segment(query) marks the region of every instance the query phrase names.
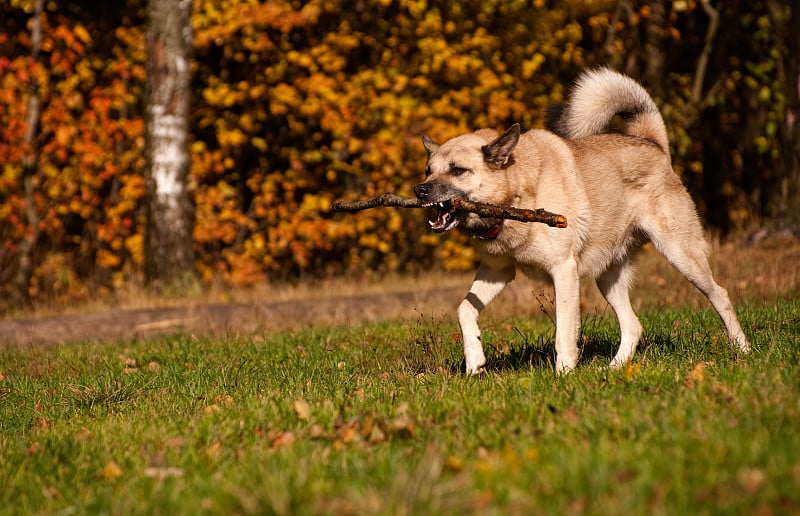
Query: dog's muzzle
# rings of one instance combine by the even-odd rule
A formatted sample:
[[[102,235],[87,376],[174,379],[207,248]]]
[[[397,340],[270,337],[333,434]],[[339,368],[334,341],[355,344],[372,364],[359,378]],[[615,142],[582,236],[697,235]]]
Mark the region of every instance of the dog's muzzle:
[[[450,200],[456,196],[451,193],[448,195],[443,192],[443,189],[439,188],[434,183],[421,183],[414,188],[414,192],[417,197],[425,207],[432,207],[436,209],[435,217],[430,218],[428,222],[432,230],[437,233],[444,233],[449,231],[456,227],[459,223],[461,217],[456,216],[456,211],[451,205]]]

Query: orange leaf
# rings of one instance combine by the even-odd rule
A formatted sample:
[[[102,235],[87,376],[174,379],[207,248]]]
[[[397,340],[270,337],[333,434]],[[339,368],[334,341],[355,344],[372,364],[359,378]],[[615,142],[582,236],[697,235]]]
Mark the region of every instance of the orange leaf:
[[[285,447],[291,445],[294,441],[294,436],[291,432],[283,431],[284,432],[279,432],[273,435],[270,440],[270,444],[271,448],[278,448]]]
[[[112,480],[117,478],[121,476],[123,472],[121,467],[117,463],[113,461],[109,461],[103,468],[102,473],[104,479],[108,480]]]

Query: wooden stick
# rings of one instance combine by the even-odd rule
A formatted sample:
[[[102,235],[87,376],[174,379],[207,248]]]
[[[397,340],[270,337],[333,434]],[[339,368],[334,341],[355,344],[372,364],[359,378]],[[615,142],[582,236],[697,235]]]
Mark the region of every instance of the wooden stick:
[[[491,204],[470,201],[462,198],[455,198],[443,203],[455,211],[475,213],[483,217],[515,220],[523,222],[539,222],[554,227],[562,228],[567,227],[567,221],[564,216],[539,209],[534,210],[499,206]],[[424,208],[420,199],[400,196],[389,193],[379,196],[350,202],[338,201],[331,205],[331,212],[354,212],[379,207]]]

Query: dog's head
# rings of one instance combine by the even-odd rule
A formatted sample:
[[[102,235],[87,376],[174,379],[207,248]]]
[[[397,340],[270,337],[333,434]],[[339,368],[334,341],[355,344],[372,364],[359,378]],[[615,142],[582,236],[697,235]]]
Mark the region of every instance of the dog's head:
[[[476,202],[501,203],[509,196],[508,187],[504,174],[498,172],[514,163],[513,152],[519,140],[521,128],[516,123],[499,137],[494,130],[483,130],[454,138],[441,145],[437,144],[426,135],[422,140],[428,154],[425,181],[414,188],[414,193],[424,205],[436,208],[436,216],[429,221],[433,231],[440,233],[449,231],[462,223],[468,229],[478,230],[487,225],[478,216],[454,211],[447,202],[457,197]]]

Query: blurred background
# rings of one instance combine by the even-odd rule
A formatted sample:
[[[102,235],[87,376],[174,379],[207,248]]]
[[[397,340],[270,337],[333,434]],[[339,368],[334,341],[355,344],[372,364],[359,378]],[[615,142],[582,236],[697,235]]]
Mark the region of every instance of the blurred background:
[[[505,128],[518,121],[524,129],[542,128],[546,106],[563,101],[572,82],[585,67],[608,66],[640,80],[659,104],[669,129],[674,167],[693,196],[708,227],[723,238],[775,231],[800,233],[800,139],[797,126],[800,42],[800,2],[766,0],[697,1],[693,0],[489,1],[362,0],[358,1],[147,0],[1,0],[0,5],[0,297],[0,313],[48,303],[69,303],[156,281],[234,288],[348,275],[355,278],[436,270],[472,270],[476,259],[465,238],[455,235],[442,238],[429,233],[422,210],[378,209],[345,216],[328,214],[331,202],[392,192],[408,195],[424,175],[423,133],[438,141],[481,127]],[[159,152],[147,127],[154,124],[159,53],[180,54],[188,65],[189,79],[166,102],[187,96],[185,162],[176,174],[183,216],[169,219],[191,236],[185,241],[171,237],[150,238],[166,224],[152,224],[158,179],[150,173]],[[148,267],[148,256],[179,256],[174,245],[189,247],[182,261],[159,270]],[[184,42],[170,49],[170,35]]]

